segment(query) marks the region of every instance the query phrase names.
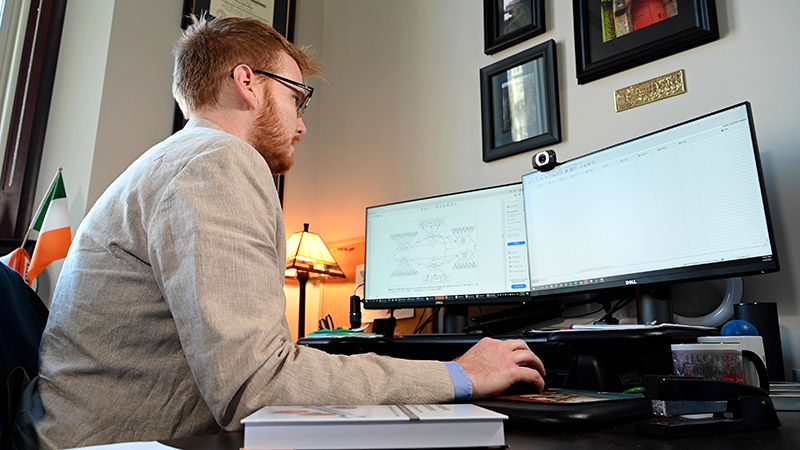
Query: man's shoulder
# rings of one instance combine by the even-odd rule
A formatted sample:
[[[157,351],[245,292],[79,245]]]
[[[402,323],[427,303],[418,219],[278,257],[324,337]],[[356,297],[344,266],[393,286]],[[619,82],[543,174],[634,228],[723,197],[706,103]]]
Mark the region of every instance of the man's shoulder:
[[[242,164],[247,167],[258,163],[261,158],[257,151],[244,141],[237,137],[224,131],[211,122],[200,119],[193,119],[184,128],[150,148],[136,161],[129,167],[129,171],[146,173],[150,177],[162,174],[172,178],[185,169],[188,164],[218,164],[221,159],[229,160],[227,166]]]
[[[205,119],[191,119],[183,129],[166,139],[149,150],[153,159],[167,158],[184,164],[197,159],[202,160],[208,158],[214,159],[219,158],[243,161],[247,165],[252,165],[254,161],[263,160],[258,152],[249,144],[238,137],[227,132],[212,122]]]
[[[192,119],[187,123],[185,127],[152,148],[151,150],[156,150],[160,148],[174,148],[184,153],[195,153],[202,152],[210,148],[216,148],[224,146],[230,146],[234,147],[245,146],[250,147],[247,143],[239,138],[227,132],[212,122],[204,119]]]

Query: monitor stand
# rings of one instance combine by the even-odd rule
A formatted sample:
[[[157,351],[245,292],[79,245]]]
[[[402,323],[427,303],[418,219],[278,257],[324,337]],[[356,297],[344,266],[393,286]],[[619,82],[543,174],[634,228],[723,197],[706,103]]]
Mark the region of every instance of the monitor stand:
[[[659,284],[652,286],[636,288],[636,301],[637,323],[641,324],[658,323],[674,323],[674,319],[672,309],[670,286],[667,284]]]
[[[452,334],[464,334],[468,326],[469,321],[468,316],[468,306],[446,306],[440,313],[437,324],[441,333]]]
[[[741,277],[733,277],[725,280],[725,292],[723,297],[716,309],[702,316],[686,317],[672,311],[672,291],[670,283],[664,283],[636,289],[637,306],[637,322],[642,324],[649,323],[654,320],[660,323],[677,323],[688,325],[719,327],[726,323],[733,315],[733,305],[742,301],[743,282]]]
[[[620,322],[612,316],[618,309],[626,303],[618,304],[611,309],[611,302],[615,300],[619,302],[635,300],[637,324],[674,323],[671,298],[671,289],[668,283],[643,286],[627,286],[608,289],[598,294],[592,301],[602,304],[609,317],[605,320],[605,324],[616,324]]]
[[[713,311],[703,316],[687,317],[673,312],[672,304],[672,286],[668,283],[663,283],[638,287],[623,287],[611,290],[595,301],[602,304],[607,303],[611,299],[630,298],[632,292],[628,289],[633,289],[633,296],[636,301],[636,309],[637,323],[641,324],[658,323],[678,323],[686,325],[692,325],[712,327],[719,327],[728,321],[733,314],[733,305],[741,301],[743,288],[742,277],[734,277],[726,280],[726,292],[718,307]]]

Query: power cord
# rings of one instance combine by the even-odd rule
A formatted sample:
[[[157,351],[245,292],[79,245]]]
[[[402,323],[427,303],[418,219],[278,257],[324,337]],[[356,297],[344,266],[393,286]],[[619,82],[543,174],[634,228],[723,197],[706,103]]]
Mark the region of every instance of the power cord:
[[[436,318],[439,311],[442,307],[437,307],[432,309],[432,311],[429,317],[422,322],[423,315],[420,316],[420,320],[414,330],[413,334],[417,334],[421,333],[424,328]]]
[[[629,297],[621,299],[600,318],[593,322],[605,322],[613,318],[613,314],[621,309],[633,301],[635,297]]]

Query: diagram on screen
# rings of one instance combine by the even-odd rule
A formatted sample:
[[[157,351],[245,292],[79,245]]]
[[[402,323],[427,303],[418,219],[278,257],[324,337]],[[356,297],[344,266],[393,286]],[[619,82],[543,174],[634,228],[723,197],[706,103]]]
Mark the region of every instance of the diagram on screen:
[[[393,225],[390,237],[390,258],[393,264],[393,268],[390,273],[390,287],[401,287],[426,285],[432,287],[443,285],[451,285],[477,279],[477,265],[475,260],[476,246],[474,235],[476,228],[476,217],[473,213],[454,216],[446,216]]]

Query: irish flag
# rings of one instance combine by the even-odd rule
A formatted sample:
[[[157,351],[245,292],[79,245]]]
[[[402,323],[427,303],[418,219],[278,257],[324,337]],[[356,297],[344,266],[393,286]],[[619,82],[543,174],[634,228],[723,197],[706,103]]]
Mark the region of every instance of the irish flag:
[[[30,262],[30,258],[27,252],[21,247],[16,249],[7,255],[0,257],[0,261],[19,273],[21,275],[25,277]]]
[[[28,283],[32,284],[34,279],[52,262],[66,257],[71,241],[71,236],[67,200],[62,176],[60,169],[31,227],[39,233],[27,274]]]

